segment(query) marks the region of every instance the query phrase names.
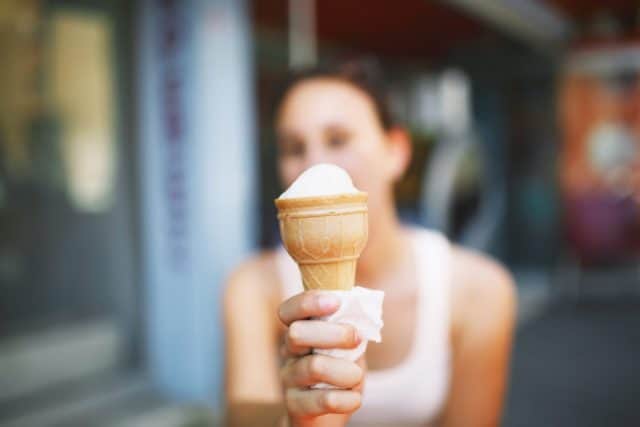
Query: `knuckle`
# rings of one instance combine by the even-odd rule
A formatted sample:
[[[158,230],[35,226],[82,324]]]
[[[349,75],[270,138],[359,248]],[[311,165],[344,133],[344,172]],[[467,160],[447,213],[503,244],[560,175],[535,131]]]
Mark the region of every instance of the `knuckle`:
[[[290,345],[297,345],[302,337],[302,332],[303,326],[300,321],[295,321],[288,327],[287,339]]]
[[[286,386],[290,384],[292,380],[291,379],[294,374],[295,367],[296,361],[295,359],[288,359],[280,369],[279,372],[280,382]]]
[[[285,391],[285,404],[287,411],[291,413],[295,411],[296,407],[295,403],[296,403],[295,395],[294,397],[293,392],[290,388]]]
[[[281,367],[279,371],[279,375],[281,383],[285,385],[287,385],[289,381],[289,372],[288,365],[284,365],[286,366]]]
[[[278,310],[278,316],[279,320],[283,323],[286,323],[285,319],[284,310],[284,304],[281,304]]]
[[[363,368],[359,366],[357,366],[358,368],[358,372],[356,385],[360,384],[364,381],[365,377],[365,372]]]
[[[352,381],[351,380],[353,388],[354,387],[360,384],[364,379],[364,371],[360,366],[356,365],[355,364],[355,368],[353,371],[354,373]]]
[[[319,405],[322,409],[326,411],[330,411],[336,408],[337,406],[337,397],[338,397],[335,393],[329,392],[327,392],[320,395],[319,400],[320,400]]]
[[[360,393],[358,393],[357,396],[356,400],[355,398],[355,403],[353,407],[353,411],[359,410],[358,409],[361,407],[362,403],[362,398]]]
[[[311,380],[315,381],[317,380],[321,380],[323,376],[325,370],[325,366],[324,359],[317,356],[313,355],[307,357],[308,362],[308,374]]]

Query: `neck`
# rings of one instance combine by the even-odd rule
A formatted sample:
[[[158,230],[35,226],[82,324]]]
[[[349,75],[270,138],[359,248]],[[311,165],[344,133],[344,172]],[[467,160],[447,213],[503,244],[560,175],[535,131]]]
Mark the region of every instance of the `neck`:
[[[407,247],[401,224],[392,205],[388,209],[384,209],[383,212],[377,212],[374,222],[370,222],[370,230],[374,230],[374,232],[370,232],[366,248],[361,255],[358,262],[357,279],[357,283],[361,283],[365,286],[372,287],[389,273],[394,270],[406,260],[407,256]]]

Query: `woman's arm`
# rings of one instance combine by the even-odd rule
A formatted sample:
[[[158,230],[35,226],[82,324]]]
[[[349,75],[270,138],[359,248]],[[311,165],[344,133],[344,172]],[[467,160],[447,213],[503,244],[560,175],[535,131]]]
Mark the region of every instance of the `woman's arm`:
[[[269,281],[267,257],[262,257],[250,261],[237,270],[228,280],[224,297],[224,317],[226,345],[226,380],[227,416],[229,425],[243,426],[256,425],[276,426],[284,411],[282,400],[282,390],[278,376],[279,362],[277,357],[278,337],[275,297],[272,293],[274,288]]]
[[[471,426],[486,427],[499,425],[501,418],[511,350],[513,329],[515,320],[515,306],[514,283],[508,272],[498,264],[481,255],[457,248],[454,257],[454,287],[452,316],[453,338],[452,382],[448,400],[443,419],[443,427]]]
[[[359,407],[364,365],[320,355],[311,355],[311,348],[354,348],[360,343],[357,334],[351,326],[311,320],[309,318],[331,314],[338,309],[339,301],[332,296],[316,292],[303,292],[278,305],[279,296],[271,293],[277,287],[275,281],[269,283],[268,265],[253,262],[246,265],[231,277],[226,290],[224,303],[227,361],[227,424],[233,426],[281,426],[287,418],[294,427],[341,427],[345,425],[351,413]],[[283,366],[279,367],[278,349],[280,327],[286,334],[281,353],[285,359]],[[317,383],[326,383],[342,389],[311,390],[307,387]]]

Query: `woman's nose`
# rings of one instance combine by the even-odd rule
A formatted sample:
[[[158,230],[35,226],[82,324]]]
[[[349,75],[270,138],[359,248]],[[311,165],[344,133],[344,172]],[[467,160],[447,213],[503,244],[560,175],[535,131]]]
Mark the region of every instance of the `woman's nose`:
[[[326,163],[329,161],[328,158],[327,153],[323,150],[321,146],[316,146],[308,147],[307,154],[305,160],[305,169],[320,163]]]

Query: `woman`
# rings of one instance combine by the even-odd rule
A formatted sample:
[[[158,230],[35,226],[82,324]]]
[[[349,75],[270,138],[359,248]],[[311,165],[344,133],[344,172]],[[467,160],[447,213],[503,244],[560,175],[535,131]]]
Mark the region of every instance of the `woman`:
[[[402,225],[397,218],[393,197],[393,184],[401,178],[408,165],[412,147],[407,132],[392,121],[371,65],[353,62],[298,74],[289,82],[277,107],[278,167],[282,183],[288,187],[302,171],[317,163],[334,163],[348,171],[357,187],[369,194],[369,241],[358,262],[357,284],[384,291],[382,344],[370,343],[365,356],[356,363],[310,354],[311,348],[353,348],[360,341],[353,327],[308,319],[334,312],[338,303],[327,293],[303,291],[295,265],[282,248],[267,251],[244,263],[230,278],[224,299],[227,343],[227,391],[230,419],[244,425],[293,425],[297,426],[390,425],[494,426],[499,423],[504,396],[514,320],[514,295],[512,278],[502,266],[484,256],[448,243],[444,237],[436,232]],[[317,390],[309,387],[318,382],[333,384],[337,389]]]

